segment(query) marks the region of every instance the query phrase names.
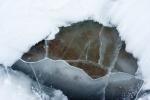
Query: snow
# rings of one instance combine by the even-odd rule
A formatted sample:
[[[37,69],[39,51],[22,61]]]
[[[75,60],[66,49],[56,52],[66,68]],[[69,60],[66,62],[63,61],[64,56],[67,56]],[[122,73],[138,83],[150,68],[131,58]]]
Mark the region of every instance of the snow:
[[[34,81],[27,76],[20,72],[7,69],[7,70],[3,68],[5,67],[0,66],[0,100],[68,100],[66,96],[63,95],[62,91],[58,90],[49,91],[49,93],[47,93],[52,95],[52,97],[48,97],[50,96],[43,92],[42,93],[39,91],[43,91],[37,88],[39,87],[34,86]]]
[[[42,100],[39,97],[34,94],[31,90],[31,83],[32,81],[26,76],[21,73],[15,72],[16,73],[11,73],[8,75],[7,76],[6,70],[5,70],[2,68],[0,68],[0,100],[11,100],[9,99],[14,100]]]
[[[55,34],[59,32],[59,27],[63,26],[67,26],[77,22],[90,19],[101,23],[106,26],[116,26],[120,34],[121,38],[125,41],[127,46],[126,49],[127,51],[132,53],[134,56],[138,58],[138,63],[141,68],[145,82],[144,89],[150,89],[150,67],[149,69],[150,63],[150,52],[149,54],[150,47],[148,43],[150,39],[150,28],[149,30],[150,24],[150,11],[149,13],[150,5],[149,7],[150,1],[148,0],[108,0],[4,0],[0,0],[0,37],[1,35],[0,42],[0,63],[6,66],[10,66],[22,56],[26,52],[30,49],[29,48],[48,36],[49,39],[55,39]]]

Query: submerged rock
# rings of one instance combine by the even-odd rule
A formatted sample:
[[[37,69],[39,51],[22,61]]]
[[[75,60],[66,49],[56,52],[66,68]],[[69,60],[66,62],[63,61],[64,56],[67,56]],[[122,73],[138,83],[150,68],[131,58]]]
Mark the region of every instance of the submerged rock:
[[[99,24],[95,22],[89,21],[84,21],[86,22],[81,22],[73,25],[69,27],[65,27],[61,28],[61,31],[57,34],[55,39],[50,41],[46,41],[48,42],[48,57],[55,60],[62,59],[60,60],[65,60],[70,64],[77,67],[84,69],[88,74],[94,78],[98,77],[96,76],[103,76],[107,73],[107,69],[111,67],[114,67],[113,71],[119,71],[127,73],[134,75],[136,72],[138,68],[136,59],[130,54],[125,51],[125,44],[121,42],[119,35],[118,37],[118,32],[113,28],[109,28],[103,27]],[[45,45],[45,41],[41,41],[40,43],[31,48],[29,52],[25,54],[24,55],[22,59],[26,61],[32,62],[40,60],[45,58],[45,52],[46,54]],[[94,74],[98,72],[98,75]]]
[[[117,58],[117,53],[115,52],[118,52],[120,47],[121,41],[115,29],[107,28],[103,28],[100,24],[92,22],[93,21],[87,21],[82,23],[74,24],[71,26],[66,28],[62,28],[58,35],[57,33],[55,40],[49,41],[48,42],[49,47],[48,50],[48,57],[49,57],[56,60],[60,59],[65,60],[70,64],[77,67],[84,69],[91,77],[95,78],[103,76],[107,73],[107,67],[112,65],[114,58]],[[45,52],[44,46],[45,42],[43,41],[31,49],[31,50],[22,57],[26,61],[35,61],[44,58]],[[99,32],[103,29],[102,33]]]

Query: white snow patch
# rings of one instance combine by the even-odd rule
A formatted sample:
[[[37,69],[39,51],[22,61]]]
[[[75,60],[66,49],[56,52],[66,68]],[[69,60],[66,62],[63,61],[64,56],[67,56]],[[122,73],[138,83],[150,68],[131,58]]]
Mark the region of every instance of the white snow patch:
[[[32,81],[27,77],[23,74],[17,72],[15,73],[14,71],[14,74],[11,73],[7,75],[6,72],[5,70],[4,72],[4,70],[0,68],[0,100],[41,100],[40,98],[31,91],[31,83]]]

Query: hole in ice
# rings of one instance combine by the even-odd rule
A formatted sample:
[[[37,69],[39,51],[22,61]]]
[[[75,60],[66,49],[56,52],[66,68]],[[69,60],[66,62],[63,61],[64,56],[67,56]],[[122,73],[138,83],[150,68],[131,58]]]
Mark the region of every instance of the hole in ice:
[[[84,21],[86,22],[81,22],[68,27],[64,27],[60,28],[60,32],[56,35],[55,39],[50,41],[47,41],[48,47],[48,52],[47,56],[52,59],[57,60],[64,60],[68,62],[69,64],[82,69],[89,75],[93,78],[97,78],[105,75],[108,73],[108,69],[112,67],[112,71],[119,71],[128,73],[134,75],[136,72],[138,68],[136,59],[133,58],[131,54],[128,54],[125,50],[125,45],[124,43],[121,49],[121,47],[122,43],[117,31],[113,28],[107,28],[95,22],[91,21]],[[43,40],[36,45],[30,49],[30,51],[23,56],[22,59],[26,61],[31,62],[37,61],[45,58],[46,49],[45,45],[45,41]]]
[[[88,21],[84,21],[76,24],[72,24],[72,26],[60,28],[60,32],[56,35],[55,39],[50,41],[46,41],[47,43],[43,40],[35,46],[31,48],[31,50],[23,56],[23,60],[28,62],[24,62],[18,61],[14,66],[14,68],[18,69],[30,75],[31,76],[35,76],[30,73],[28,64],[31,64],[35,68],[35,72],[37,72],[37,76],[40,80],[39,82],[48,86],[52,85],[56,88],[61,89],[67,96],[73,100],[79,100],[83,97],[84,98],[91,98],[91,94],[95,96],[94,100],[100,100],[97,98],[103,97],[107,100],[115,100],[117,99],[122,100],[122,98],[126,98],[128,100],[135,98],[142,84],[142,80],[136,78],[137,70],[138,70],[137,61],[133,56],[125,51],[125,44],[121,40],[115,28],[110,28],[104,27],[96,22]],[[96,80],[92,80],[84,73],[80,71],[82,70],[77,70],[76,67],[82,69],[90,76]],[[48,44],[48,48],[46,49],[44,44]],[[54,60],[52,60],[43,58],[48,57]],[[63,60],[69,64],[71,65],[66,65]]]

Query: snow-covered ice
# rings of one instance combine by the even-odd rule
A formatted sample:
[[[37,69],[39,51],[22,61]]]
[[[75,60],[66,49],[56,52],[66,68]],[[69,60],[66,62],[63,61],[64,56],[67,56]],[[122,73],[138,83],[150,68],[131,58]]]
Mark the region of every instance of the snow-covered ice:
[[[21,73],[17,72],[15,72],[7,74],[6,70],[3,69],[5,68],[0,68],[0,100],[11,100],[9,99],[14,100],[42,100],[38,97],[40,96],[38,96],[31,91],[32,82],[28,77]]]
[[[106,26],[110,26],[114,27],[115,26],[119,32],[121,37],[125,42],[127,46],[126,49],[127,51],[132,53],[134,56],[138,58],[138,63],[141,68],[145,82],[144,89],[150,89],[150,67],[149,69],[150,63],[150,52],[149,54],[150,47],[148,43],[150,39],[150,11],[149,13],[150,5],[149,7],[150,1],[148,0],[108,0],[20,0],[0,0],[0,37],[1,35],[0,42],[0,63],[6,66],[10,66],[21,57],[24,53],[28,51],[30,47],[34,45],[41,40],[49,36],[49,39],[54,39],[55,35],[59,31],[59,27],[63,26],[67,26],[77,22],[90,19],[98,22]]]

